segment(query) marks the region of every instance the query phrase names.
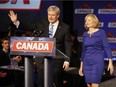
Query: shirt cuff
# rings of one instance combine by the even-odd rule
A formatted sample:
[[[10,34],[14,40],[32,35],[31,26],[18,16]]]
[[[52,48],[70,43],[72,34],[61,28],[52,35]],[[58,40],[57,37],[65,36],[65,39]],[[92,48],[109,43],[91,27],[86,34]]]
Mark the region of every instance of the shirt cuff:
[[[69,64],[69,62],[67,61],[65,61],[63,62]]]
[[[16,25],[16,28],[18,28],[20,23],[18,20],[12,24]]]

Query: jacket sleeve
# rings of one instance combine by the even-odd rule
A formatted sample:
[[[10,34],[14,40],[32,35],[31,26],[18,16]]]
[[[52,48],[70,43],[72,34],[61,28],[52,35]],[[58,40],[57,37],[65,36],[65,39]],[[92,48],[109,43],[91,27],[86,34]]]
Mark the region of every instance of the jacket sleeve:
[[[106,34],[104,30],[102,30],[102,38],[103,48],[105,52],[106,53],[108,58],[112,58],[111,48],[110,48],[107,38]]]

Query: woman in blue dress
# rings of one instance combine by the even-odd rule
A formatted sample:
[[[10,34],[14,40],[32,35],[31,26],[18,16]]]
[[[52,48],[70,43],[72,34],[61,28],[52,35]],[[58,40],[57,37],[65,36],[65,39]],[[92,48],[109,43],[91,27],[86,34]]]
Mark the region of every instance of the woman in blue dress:
[[[79,71],[79,75],[83,76],[83,75],[85,76],[85,80],[87,84],[88,87],[99,87],[100,81],[101,83],[101,78],[103,74],[104,70],[104,52],[106,52],[107,56],[109,59],[108,69],[110,72],[110,74],[113,74],[114,70],[112,59],[111,49],[110,48],[108,43],[106,34],[104,30],[98,28],[99,26],[99,21],[97,17],[95,16],[97,15],[92,14],[88,14],[85,18],[85,27],[87,30],[87,32],[84,32],[83,37],[83,49],[82,54],[80,67]]]

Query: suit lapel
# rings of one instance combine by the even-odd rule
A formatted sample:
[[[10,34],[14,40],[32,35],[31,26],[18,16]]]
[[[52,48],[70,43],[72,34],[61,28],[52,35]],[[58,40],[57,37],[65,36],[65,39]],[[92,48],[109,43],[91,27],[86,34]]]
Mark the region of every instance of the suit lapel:
[[[57,29],[54,35],[55,38],[59,33],[58,32],[60,31],[61,27],[61,23],[59,22]]]

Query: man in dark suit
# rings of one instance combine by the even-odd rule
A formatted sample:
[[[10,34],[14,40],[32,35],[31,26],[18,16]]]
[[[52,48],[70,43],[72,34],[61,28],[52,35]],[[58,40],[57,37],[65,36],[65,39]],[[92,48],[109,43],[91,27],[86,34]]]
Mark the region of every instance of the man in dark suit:
[[[54,72],[54,77],[53,79],[56,86],[57,87],[63,87],[63,74],[64,74],[63,72],[68,69],[70,60],[69,58],[71,57],[71,48],[72,44],[73,43],[69,42],[70,30],[69,25],[66,24],[60,21],[59,20],[60,15],[60,11],[59,7],[55,6],[51,6],[47,9],[48,15],[48,20],[43,20],[39,23],[35,23],[33,29],[36,29],[38,32],[38,36],[41,37],[45,37],[56,38],[56,48],[66,55],[68,57],[60,60],[61,59],[53,59],[53,62],[52,63],[54,67],[53,66]],[[9,12],[9,16],[14,24],[18,23],[20,23],[17,19],[17,14],[14,13],[10,14]],[[38,74],[40,75],[38,77],[41,79],[38,79],[42,81],[39,81],[39,84],[43,82],[42,77],[43,79],[43,75]],[[53,31],[51,34],[50,30],[52,24],[53,26]],[[42,74],[43,73],[41,69],[38,71]],[[41,64],[38,65],[41,67],[43,67],[43,65]],[[40,86],[38,87],[42,87],[44,86]],[[20,26],[19,24],[17,25]],[[39,60],[40,62],[40,59]]]
[[[63,87],[63,79],[64,75],[63,75],[64,73],[63,72],[68,69],[69,65],[69,63],[70,59],[69,59],[71,56],[71,47],[72,43],[70,42],[69,41],[70,33],[70,29],[69,25],[66,24],[58,20],[60,16],[60,9],[56,6],[50,6],[47,11],[48,13],[48,21],[44,20],[43,20],[41,24],[37,25],[39,24],[35,25],[37,27],[34,29],[38,29],[39,32],[42,32],[38,35],[41,37],[48,37],[52,38],[56,38],[56,48],[66,55],[67,56],[69,57],[67,58],[59,60],[61,59],[53,59],[53,66],[54,66],[53,68],[55,72],[54,73],[56,74],[54,74],[55,79],[54,79],[56,87]],[[53,26],[53,32],[51,37],[50,36],[50,28],[52,24]]]

